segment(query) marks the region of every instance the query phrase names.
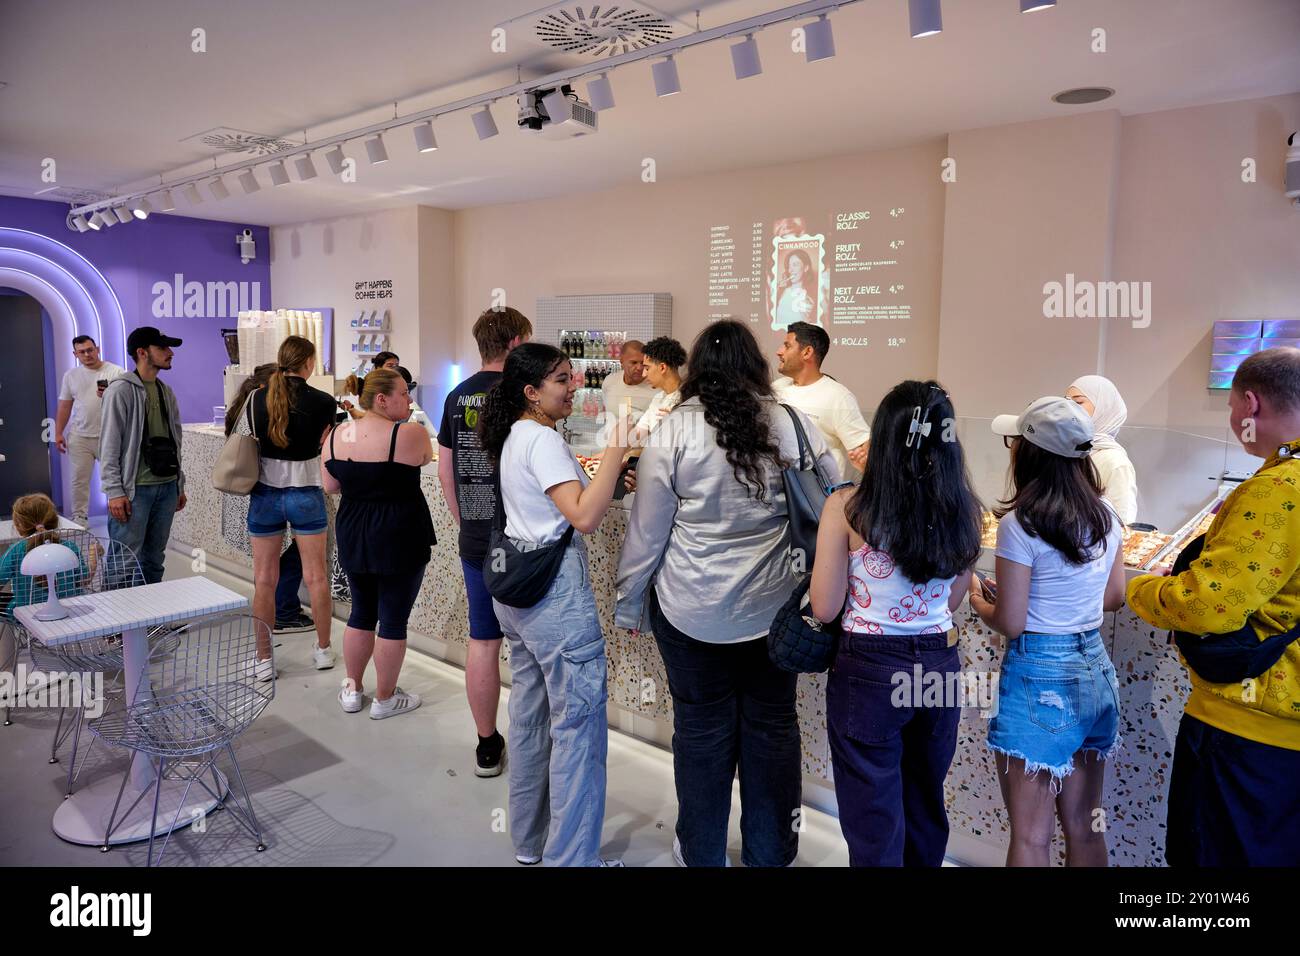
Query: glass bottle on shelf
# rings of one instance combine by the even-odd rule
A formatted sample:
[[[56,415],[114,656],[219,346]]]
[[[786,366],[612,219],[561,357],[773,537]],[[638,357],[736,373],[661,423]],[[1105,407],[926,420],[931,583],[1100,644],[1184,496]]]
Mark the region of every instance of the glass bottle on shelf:
[[[586,358],[584,343],[585,333],[578,333],[575,337],[575,341],[577,352],[577,358]]]
[[[567,330],[562,330],[560,334],[560,347],[562,352],[568,357],[572,357],[572,353],[570,340],[570,336]]]

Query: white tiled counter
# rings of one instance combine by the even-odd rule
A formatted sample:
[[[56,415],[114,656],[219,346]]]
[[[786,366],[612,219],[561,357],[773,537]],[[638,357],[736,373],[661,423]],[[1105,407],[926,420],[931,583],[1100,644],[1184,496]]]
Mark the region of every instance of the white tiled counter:
[[[1155,632],[1125,609],[1107,616],[1102,630],[1119,673],[1122,746],[1108,766],[1101,819],[1107,828],[1112,862],[1117,865],[1161,865],[1163,860],[1165,805],[1175,732],[1189,684],[1165,634]],[[611,725],[666,746],[671,734],[671,707],[664,668],[652,636],[631,633],[612,624],[618,554],[627,528],[627,512],[615,506],[595,533],[586,537],[593,584],[607,642]],[[953,834],[948,853],[960,861],[1001,864],[1009,832],[993,761],[985,746],[986,721],[973,706],[962,716],[956,757],[947,780],[948,805]],[[438,541],[410,620],[412,647],[463,666],[467,644],[468,614],[456,544],[456,532],[432,464],[421,477]],[[233,544],[244,511],[239,502],[212,490],[208,477],[224,439],[219,429],[209,425],[186,425],[184,447],[189,503],[173,522],[172,545],[190,552],[196,547],[238,573],[251,576],[251,559]],[[799,679],[798,696],[807,802],[833,810],[833,790],[825,721],[825,677],[804,675]],[[957,612],[963,670],[995,672],[1000,656],[987,630],[966,605]],[[992,569],[993,555],[986,550],[980,566]],[[1058,855],[1064,852],[1058,835]]]

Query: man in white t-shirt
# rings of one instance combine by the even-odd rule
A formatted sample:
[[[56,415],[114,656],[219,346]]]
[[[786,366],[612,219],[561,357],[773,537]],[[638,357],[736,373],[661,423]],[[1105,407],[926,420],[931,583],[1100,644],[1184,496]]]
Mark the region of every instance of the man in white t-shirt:
[[[789,325],[783,344],[777,353],[781,377],[772,383],[778,400],[801,410],[815,423],[826,439],[830,450],[847,481],[859,479],[865,466],[870,430],[860,411],[856,398],[848,388],[820,371],[830,346],[830,338],[824,329],[804,322]]]
[[[71,471],[72,497],[72,521],[83,525],[87,524],[91,475],[99,455],[102,397],[107,383],[123,373],[123,368],[113,363],[102,360],[97,344],[90,336],[80,335],[73,339],[74,354],[79,363],[64,374],[60,389],[56,419],[55,441],[59,451],[68,455]]]
[[[612,374],[607,376],[601,386],[605,411],[605,426],[601,432],[600,440],[602,444],[607,440],[609,426],[625,414],[635,423],[645,414],[657,391],[646,381],[642,362],[644,345],[638,340],[629,340],[623,345],[620,358],[623,374]]]
[[[669,337],[660,337],[647,342],[643,349],[642,369],[646,381],[657,390],[645,413],[636,422],[635,431],[638,443],[658,426],[660,420],[681,402],[681,367],[686,363],[686,351],[680,343]]]

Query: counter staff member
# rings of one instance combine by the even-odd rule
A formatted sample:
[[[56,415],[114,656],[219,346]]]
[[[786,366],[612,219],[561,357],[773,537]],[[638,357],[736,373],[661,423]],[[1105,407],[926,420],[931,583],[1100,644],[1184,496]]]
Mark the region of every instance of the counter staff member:
[[[129,334],[126,347],[135,362],[135,369],[118,377],[108,386],[102,402],[101,477],[110,515],[108,530],[111,539],[130,548],[138,557],[146,584],[162,581],[166,546],[175,512],[183,509],[186,503],[181,455],[182,432],[176,394],[159,378],[159,371],[172,369],[173,348],[181,346],[183,340],[164,335],[155,327],[139,327]]]
[[[685,365],[687,356],[684,347],[676,340],[669,337],[659,337],[646,344],[643,349],[642,368],[645,379],[656,391],[647,411],[637,421],[635,442],[640,442],[657,427],[662,418],[681,402],[681,368]]]
[[[79,364],[65,372],[62,379],[57,408],[55,438],[59,451],[68,455],[71,468],[72,502],[71,520],[82,525],[87,524],[91,474],[99,454],[102,406],[101,400],[108,383],[125,372],[122,367],[102,359],[96,341],[88,335],[80,335],[72,340],[73,350]]]
[[[1139,617],[1156,627],[1201,634],[1228,634],[1249,623],[1262,640],[1291,630],[1300,615],[1300,457],[1300,349],[1272,347],[1245,358],[1235,374],[1229,395],[1230,427],[1247,452],[1267,460],[1226,498],[1204,538],[1202,555],[1178,576],[1139,575],[1128,584],[1128,604]],[[1212,684],[1190,669],[1191,690],[1176,738],[1168,801],[1166,860],[1170,866],[1295,866],[1300,854],[1300,642],[1292,641],[1265,672],[1239,683]]]
[[[1135,470],[1125,449],[1117,441],[1118,431],[1127,419],[1127,407],[1117,388],[1109,379],[1099,375],[1085,375],[1075,380],[1064,395],[1079,404],[1091,417],[1095,430],[1090,458],[1097,471],[1103,492],[1125,524],[1132,524],[1137,518],[1137,484]]]
[[[624,414],[636,423],[647,410],[657,391],[645,379],[643,364],[644,344],[637,340],[629,340],[623,345],[620,360],[622,368],[622,375],[612,374],[607,376],[601,386],[606,413],[605,421],[610,424],[615,422]],[[602,429],[602,442],[609,437]]]
[[[860,477],[849,468],[850,463],[859,474],[865,467],[870,430],[860,411],[856,398],[849,389],[820,370],[830,349],[830,338],[825,330],[805,322],[795,322],[788,327],[784,341],[777,353],[780,377],[772,383],[777,399],[804,412],[822,432],[843,476],[849,481]]]
[[[499,662],[503,634],[482,575],[495,513],[495,498],[498,473],[483,448],[477,427],[487,392],[501,380],[507,354],[532,336],[531,322],[515,308],[483,311],[472,328],[483,367],[447,394],[439,432],[438,477],[448,508],[459,529],[459,553],[468,601],[470,634],[466,667],[466,690],[478,737],[475,774],[481,777],[497,777],[502,771],[506,743],[496,725],[501,686]]]

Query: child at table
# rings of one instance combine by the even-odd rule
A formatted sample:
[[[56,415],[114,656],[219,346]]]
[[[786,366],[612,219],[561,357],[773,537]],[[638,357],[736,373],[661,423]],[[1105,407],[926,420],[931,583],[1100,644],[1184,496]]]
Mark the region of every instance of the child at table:
[[[44,602],[48,598],[46,578],[42,576],[35,578],[22,573],[21,564],[29,549],[47,543],[63,543],[78,556],[78,567],[56,574],[56,587],[60,597],[70,597],[84,592],[84,583],[91,575],[86,558],[74,542],[62,542],[57,531],[59,518],[54,502],[46,495],[37,493],[21,496],[12,504],[12,519],[15,530],[24,540],[19,540],[9,547],[0,560],[0,586],[12,589],[12,597],[2,615],[12,622],[17,607]]]

